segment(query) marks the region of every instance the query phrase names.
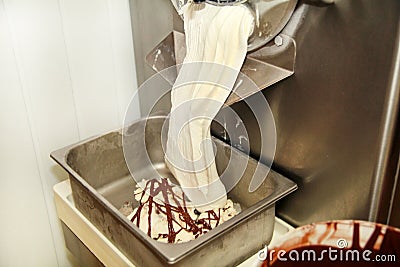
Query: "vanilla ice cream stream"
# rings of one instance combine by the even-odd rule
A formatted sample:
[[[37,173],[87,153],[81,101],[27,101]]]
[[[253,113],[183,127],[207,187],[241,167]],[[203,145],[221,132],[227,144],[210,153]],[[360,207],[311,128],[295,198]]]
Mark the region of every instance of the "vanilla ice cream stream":
[[[200,211],[224,207],[227,201],[226,190],[219,178],[214,160],[210,129],[212,121],[228,97],[236,80],[247,53],[247,41],[254,27],[254,18],[249,9],[243,5],[221,6],[189,3],[182,8],[183,13],[187,53],[171,93],[171,101],[172,107],[169,121],[165,160],[168,167],[180,184],[185,193]],[[217,82],[213,84],[202,82],[202,77],[213,76],[213,80],[221,80],[222,86]]]

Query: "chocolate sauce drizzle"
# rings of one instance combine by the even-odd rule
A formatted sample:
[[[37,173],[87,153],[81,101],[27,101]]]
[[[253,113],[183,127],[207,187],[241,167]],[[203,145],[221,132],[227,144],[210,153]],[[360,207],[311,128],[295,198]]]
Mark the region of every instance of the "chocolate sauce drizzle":
[[[185,196],[182,191],[182,195],[176,194],[166,178],[162,178],[161,180],[154,179],[146,181],[145,188],[138,194],[141,194],[139,205],[131,221],[139,227],[141,214],[144,206],[148,204],[148,212],[147,216],[148,224],[148,228],[147,235],[151,237],[151,215],[153,211],[157,214],[163,214],[166,216],[168,225],[168,233],[161,233],[154,239],[167,238],[168,243],[175,243],[177,235],[182,231],[185,231],[193,234],[196,238],[212,229],[212,221],[216,221],[216,226],[218,226],[220,222],[220,209],[218,210],[218,214],[213,210],[206,211],[208,217],[199,219],[193,219],[188,212],[186,205]],[[158,196],[160,193],[163,199],[162,204],[158,202],[154,201],[154,197]],[[146,192],[148,196],[147,200],[143,202]],[[177,216],[182,222],[177,222]],[[170,199],[172,199],[172,203],[170,203]],[[174,228],[180,228],[177,230]]]

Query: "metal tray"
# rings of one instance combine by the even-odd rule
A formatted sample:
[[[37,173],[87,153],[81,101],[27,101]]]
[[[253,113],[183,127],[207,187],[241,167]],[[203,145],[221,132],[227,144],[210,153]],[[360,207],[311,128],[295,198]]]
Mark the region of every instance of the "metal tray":
[[[247,166],[242,178],[236,186],[229,192],[228,197],[241,204],[242,212],[233,218],[193,241],[180,244],[166,244],[153,240],[134,225],[117,210],[123,202],[131,198],[135,187],[135,180],[131,177],[124,158],[122,142],[122,136],[123,130],[121,129],[68,146],[52,153],[51,157],[57,162],[69,173],[74,201],[77,208],[85,216],[119,249],[137,266],[187,266],[188,264],[196,266],[225,266],[239,263],[256,252],[271,240],[274,225],[275,207],[275,202],[293,191],[297,188],[296,184],[271,169],[264,182],[256,191],[249,193],[248,188],[257,163],[254,159],[246,158],[244,154],[217,139],[213,139],[217,148],[216,161],[219,173],[223,172],[230,160],[247,160]],[[146,125],[146,135],[151,135],[151,142],[146,143],[148,155],[161,175],[170,176],[164,164],[163,155],[161,148],[161,131],[165,118],[160,116],[139,120],[128,127],[128,131],[135,132],[135,129],[141,129]],[[138,150],[136,159],[140,161],[145,155],[146,151]],[[135,137],[138,141],[144,139],[143,131],[138,131]],[[150,167],[144,165],[143,169],[138,171],[146,178],[146,170]],[[269,169],[265,166],[265,174]]]

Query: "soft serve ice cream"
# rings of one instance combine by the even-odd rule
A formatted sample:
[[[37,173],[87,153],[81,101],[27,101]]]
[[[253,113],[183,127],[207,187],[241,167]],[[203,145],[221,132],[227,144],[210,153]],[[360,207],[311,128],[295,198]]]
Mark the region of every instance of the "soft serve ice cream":
[[[152,238],[163,242],[174,243],[192,240],[205,233],[234,216],[240,211],[240,207],[227,198],[225,187],[220,180],[214,160],[213,147],[211,140],[210,127],[212,121],[230,94],[245,58],[247,50],[247,40],[253,29],[253,16],[247,7],[243,5],[217,6],[206,4],[194,4],[189,2],[183,9],[187,53],[171,93],[171,102],[172,106],[169,120],[168,137],[166,148],[165,159],[167,166],[182,187],[172,185],[167,179],[155,180],[150,180],[139,186],[135,192],[135,198],[140,204],[133,211],[129,203],[121,209],[129,219]],[[201,77],[212,77],[215,83],[203,83]]]
[[[212,121],[228,97],[236,80],[246,55],[247,49],[247,41],[253,29],[253,16],[247,7],[243,5],[217,6],[206,4],[188,4],[183,9],[187,53],[175,84],[171,93],[171,101],[172,105],[169,123],[168,136],[166,151],[166,164],[174,176],[179,182],[185,193],[198,209],[204,211],[208,209],[224,207],[227,200],[225,188],[219,178],[215,164],[211,140],[210,127]],[[201,77],[213,76],[214,84],[202,82]]]

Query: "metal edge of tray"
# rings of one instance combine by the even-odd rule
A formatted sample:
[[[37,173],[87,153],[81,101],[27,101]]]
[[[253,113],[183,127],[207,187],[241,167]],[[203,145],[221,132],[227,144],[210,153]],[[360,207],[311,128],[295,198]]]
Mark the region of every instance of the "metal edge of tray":
[[[72,191],[69,179],[53,185],[53,189],[58,218],[62,221],[97,258],[106,266],[114,266],[135,267],[131,261],[118,249],[115,246],[115,245],[76,208],[72,198]]]
[[[142,232],[139,228],[135,229],[136,226],[131,223],[128,219],[121,215],[117,208],[114,207],[107,199],[97,192],[98,191],[94,188],[84,179],[68,164],[67,159],[69,152],[74,148],[84,144],[88,142],[94,141],[102,136],[113,133],[118,133],[122,135],[122,128],[111,130],[101,134],[95,135],[82,140],[75,143],[56,150],[50,153],[50,157],[64,169],[68,173],[70,177],[73,176],[76,181],[82,186],[91,192],[92,196],[96,199],[98,203],[110,212],[117,214],[116,219],[127,227],[128,231],[135,235],[139,239],[143,241],[144,245],[152,248],[159,252],[153,245],[149,244],[146,234]],[[139,119],[133,122],[134,123],[145,120],[147,119]],[[164,257],[161,253],[158,253],[159,256]]]
[[[131,223],[128,219],[121,215],[119,211],[104,197],[100,194],[75,171],[67,164],[67,157],[70,150],[78,146],[96,139],[104,135],[115,132],[122,134],[122,129],[118,129],[107,132],[103,134],[94,136],[70,145],[52,152],[49,156],[54,160],[68,172],[79,183],[90,191],[95,199],[108,211],[118,215],[115,217],[133,234],[142,241],[144,245],[150,248],[157,253],[157,255],[170,264],[174,264],[193,253],[226,232],[231,230],[234,225],[236,226],[246,221],[261,211],[266,209],[282,198],[293,192],[297,189],[297,184],[276,172],[271,169],[268,175],[273,174],[274,181],[276,186],[272,194],[243,211],[230,220],[196,239],[192,241],[180,244],[165,244],[154,240],[150,238],[135,225]],[[186,248],[184,252],[170,251],[171,246]],[[236,152],[243,154],[241,151],[217,139],[215,139]],[[132,124],[147,120],[150,118],[143,118],[132,122]],[[165,116],[151,116],[152,119],[165,118]],[[250,157],[249,157],[249,161],[257,161]],[[278,180],[276,176],[280,177]]]

